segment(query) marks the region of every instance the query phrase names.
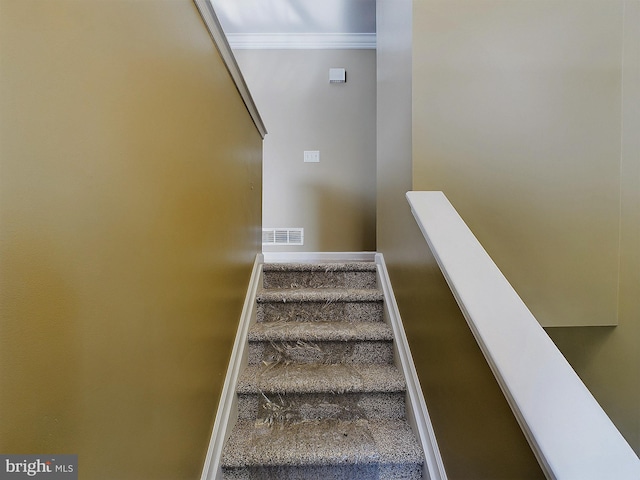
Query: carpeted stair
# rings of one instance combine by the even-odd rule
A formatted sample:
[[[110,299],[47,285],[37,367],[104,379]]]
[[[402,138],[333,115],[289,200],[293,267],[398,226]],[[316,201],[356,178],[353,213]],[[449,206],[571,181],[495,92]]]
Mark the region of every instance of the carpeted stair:
[[[372,262],[289,264],[264,264],[263,269],[263,288],[257,295],[257,322],[250,328],[248,336],[248,365],[241,374],[236,389],[238,397],[238,420],[223,450],[222,468],[224,480],[267,479],[292,480],[372,479],[422,479],[423,452],[405,419],[405,380],[394,364],[393,335],[391,327],[383,321],[383,294],[377,287],[376,265]]]

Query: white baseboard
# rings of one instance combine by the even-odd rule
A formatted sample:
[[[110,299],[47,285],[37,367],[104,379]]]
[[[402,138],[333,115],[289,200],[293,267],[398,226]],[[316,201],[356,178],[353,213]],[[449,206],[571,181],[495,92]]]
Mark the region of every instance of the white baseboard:
[[[263,252],[264,263],[301,263],[324,262],[371,262],[375,261],[376,252]]]
[[[407,408],[407,419],[417,435],[425,455],[425,463],[423,467],[423,478],[431,480],[447,480],[447,476],[441,456],[438,445],[417,374],[412,358],[402,322],[382,253],[376,253],[376,260],[380,285],[384,293],[386,314],[388,321],[393,329],[396,360],[403,373],[406,380],[408,401]]]
[[[233,348],[229,365],[225,379],[205,460],[200,480],[220,480],[222,476],[220,463],[223,446],[237,420],[237,398],[235,390],[239,374],[247,361],[246,347],[248,330],[250,326],[255,320],[255,313],[256,295],[261,282],[261,276],[263,260],[262,254],[258,254],[255,260]]]

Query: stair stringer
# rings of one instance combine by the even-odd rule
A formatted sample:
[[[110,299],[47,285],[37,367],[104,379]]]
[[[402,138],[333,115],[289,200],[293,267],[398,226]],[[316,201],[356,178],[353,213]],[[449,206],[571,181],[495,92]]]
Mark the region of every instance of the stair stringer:
[[[396,366],[402,370],[407,386],[406,416],[407,420],[423,449],[425,456],[425,461],[423,465],[423,478],[431,480],[448,480],[433,428],[412,357],[400,315],[382,253],[375,253],[375,259],[378,275],[378,283],[384,294],[384,321],[392,326],[394,337],[394,349]]]
[[[210,440],[201,475],[201,480],[217,480],[222,478],[222,471],[220,463],[224,445],[237,421],[238,415],[238,400],[236,392],[236,387],[239,375],[248,363],[248,343],[247,339],[249,329],[256,321],[256,299],[257,293],[262,284],[262,266],[264,262],[263,254],[257,254],[252,271],[232,351],[231,356],[219,402]]]

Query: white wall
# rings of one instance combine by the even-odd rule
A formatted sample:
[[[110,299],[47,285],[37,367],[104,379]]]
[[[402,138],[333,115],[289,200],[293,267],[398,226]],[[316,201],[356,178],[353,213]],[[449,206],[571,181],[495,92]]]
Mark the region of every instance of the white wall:
[[[268,131],[264,144],[263,222],[265,228],[304,227],[305,246],[265,247],[265,251],[352,251],[375,250],[376,154],[376,59],[374,50],[235,50],[235,55]],[[347,84],[329,84],[329,69],[333,67],[344,67],[347,71]],[[320,163],[303,163],[304,150],[320,150]]]

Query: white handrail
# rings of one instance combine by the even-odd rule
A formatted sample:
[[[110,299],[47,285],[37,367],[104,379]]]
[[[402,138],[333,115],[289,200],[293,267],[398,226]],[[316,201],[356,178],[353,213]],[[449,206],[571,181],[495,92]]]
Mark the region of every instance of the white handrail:
[[[546,476],[551,479],[565,480],[640,479],[640,460],[509,283],[442,192],[408,192],[407,197],[417,222],[482,351],[505,395]]]

